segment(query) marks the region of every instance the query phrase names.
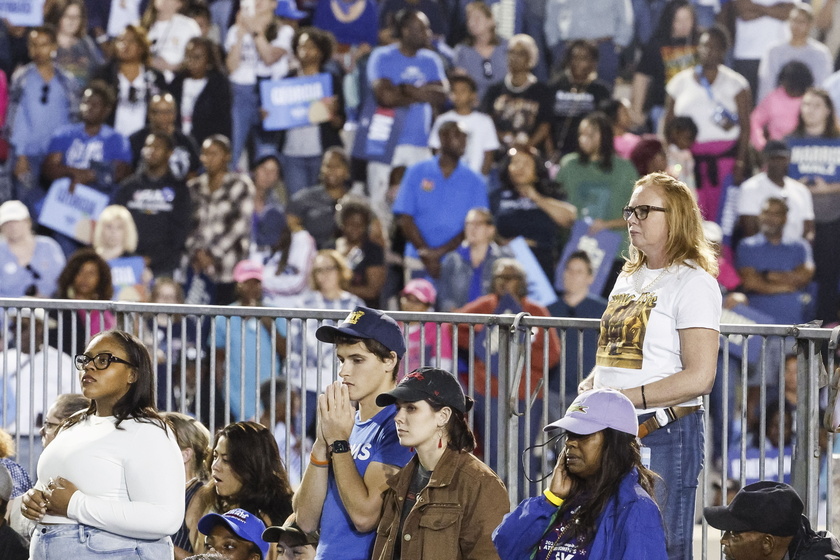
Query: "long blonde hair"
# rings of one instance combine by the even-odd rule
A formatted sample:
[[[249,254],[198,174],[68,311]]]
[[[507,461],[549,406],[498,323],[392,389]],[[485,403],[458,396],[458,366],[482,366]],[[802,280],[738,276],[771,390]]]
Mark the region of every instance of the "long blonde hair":
[[[655,187],[660,191],[664,199],[664,206],[669,210],[665,213],[668,226],[668,235],[666,245],[666,266],[677,265],[686,265],[692,267],[699,267],[715,277],[718,273],[717,257],[713,247],[704,234],[702,226],[703,222],[699,208],[689,188],[682,182],[664,173],[656,172],[644,176],[635,183],[634,190],[643,187]],[[642,268],[647,262],[647,256],[631,244],[628,257],[623,267],[624,272],[631,274]]]

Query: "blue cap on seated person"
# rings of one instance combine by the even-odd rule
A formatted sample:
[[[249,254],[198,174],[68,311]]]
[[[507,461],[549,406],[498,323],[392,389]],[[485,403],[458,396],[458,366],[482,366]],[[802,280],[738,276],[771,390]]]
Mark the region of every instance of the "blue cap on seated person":
[[[704,515],[709,525],[723,531],[739,532],[752,531],[783,537],[794,536],[800,527],[804,504],[794,489],[785,483],[772,481],[760,481],[743,487],[727,506],[704,507]]]
[[[306,17],[307,13],[296,8],[293,0],[280,0],[276,6],[275,13],[278,17],[295,20],[299,20]]]
[[[441,405],[450,407],[463,413],[469,412],[473,405],[473,400],[466,396],[460,384],[453,374],[445,370],[429,366],[419,368],[406,375],[394,389],[386,393],[379,394],[376,399],[376,404],[383,407],[394,403],[398,400],[406,402],[415,402],[423,400],[429,400]]]
[[[635,408],[631,401],[619,391],[614,389],[603,388],[590,390],[580,394],[569,406],[564,417],[544,427],[545,432],[561,429],[580,435],[588,435],[608,428],[634,435],[638,434],[638,421]]]
[[[236,508],[223,514],[211,513],[204,516],[199,520],[198,529],[202,534],[208,535],[217,524],[223,523],[236,535],[242,539],[253,543],[258,547],[261,552],[261,556],[264,560],[269,552],[269,544],[263,540],[262,535],[265,530],[265,524],[256,516],[245,510],[240,508]]]
[[[396,353],[399,359],[405,354],[405,343],[402,332],[396,321],[381,311],[362,306],[358,306],[337,326],[322,326],[316,330],[316,338],[322,342],[335,343],[335,339],[338,334],[364,339],[373,339],[384,345],[387,349]]]

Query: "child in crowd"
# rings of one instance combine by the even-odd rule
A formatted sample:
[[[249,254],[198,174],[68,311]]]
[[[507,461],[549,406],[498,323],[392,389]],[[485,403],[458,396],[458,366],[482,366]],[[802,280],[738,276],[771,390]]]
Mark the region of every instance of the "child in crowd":
[[[668,163],[668,173],[688,186],[692,192],[696,194],[695,164],[691,149],[696,139],[698,132],[696,124],[691,117],[681,116],[674,118],[665,128],[664,134],[668,145],[667,151]]]
[[[439,128],[444,122],[455,121],[463,124],[468,133],[466,147],[462,160],[468,167],[486,178],[490,172],[496,151],[500,146],[496,132],[495,124],[490,116],[476,110],[478,100],[476,83],[474,79],[465,73],[459,72],[450,76],[450,99],[453,109],[439,116],[434,123],[429,138],[429,147],[435,150],[440,150]]]
[[[270,545],[261,538],[265,527],[264,523],[256,516],[241,508],[237,508],[222,514],[211,513],[202,517],[198,524],[198,529],[205,537],[205,546],[208,551],[218,552],[228,560],[265,560],[268,556]]]
[[[319,532],[308,533],[303,531],[294,520],[294,516],[290,516],[283,526],[273,526],[266,529],[262,536],[265,541],[277,543],[277,560],[314,560],[319,539]]]

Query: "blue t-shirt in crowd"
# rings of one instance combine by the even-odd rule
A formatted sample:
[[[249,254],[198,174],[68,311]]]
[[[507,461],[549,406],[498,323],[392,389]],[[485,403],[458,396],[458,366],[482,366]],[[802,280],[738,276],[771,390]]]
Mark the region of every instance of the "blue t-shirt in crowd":
[[[426,49],[419,49],[413,58],[405,55],[399,50],[399,43],[376,48],[372,51],[367,67],[368,84],[372,84],[380,79],[388,79],[393,85],[410,84],[418,87],[435,82],[445,82],[445,73],[440,57],[433,51]],[[403,129],[398,142],[399,145],[409,145],[427,147],[428,137],[432,122],[432,106],[428,103],[415,103],[410,105]]]
[[[113,169],[113,164],[120,160],[131,166],[132,158],[130,145],[127,139],[109,126],[103,124],[96,135],[90,137],[85,131],[85,125],[81,123],[64,126],[56,132],[50,141],[48,153],[62,153],[62,163],[68,166],[80,169],[94,169],[97,173],[97,185],[87,185],[109,193],[114,186]]]
[[[462,231],[465,218],[470,209],[489,206],[486,185],[483,178],[460,162],[448,178],[444,176],[439,166],[439,155],[410,167],[405,174],[393,207],[393,213],[410,215],[428,246],[433,248],[443,245]],[[416,248],[410,243],[406,247],[405,256],[417,257]]]
[[[315,560],[337,559],[348,560],[369,560],[372,550],[377,531],[362,533],[356,530],[341,500],[334,476],[331,474],[320,520],[320,539]],[[401,467],[406,465],[413,455],[409,449],[400,445],[397,436],[394,420],[397,410],[394,405],[389,405],[367,421],[361,422],[358,411],[349,441],[353,457],[360,476],[364,477],[368,466],[374,462]]]
[[[0,297],[21,297],[25,295],[28,288],[33,285],[37,287],[37,294],[43,297],[52,297],[57,289],[57,280],[65,264],[65,257],[59,246],[53,239],[43,236],[35,236],[35,246],[32,257],[28,265],[21,266],[5,240],[0,240]]]

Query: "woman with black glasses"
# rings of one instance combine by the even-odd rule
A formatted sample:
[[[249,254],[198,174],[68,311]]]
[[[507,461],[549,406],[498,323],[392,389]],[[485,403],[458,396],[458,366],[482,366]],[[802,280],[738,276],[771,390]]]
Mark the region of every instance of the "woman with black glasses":
[[[79,560],[107,557],[162,559],[173,558],[173,548],[169,536],[179,528],[184,518],[183,491],[185,480],[182,457],[175,437],[155,409],[154,376],[150,355],[141,341],[129,333],[115,330],[105,332],[93,338],[84,352],[75,358],[83,394],[92,401],[85,412],[66,419],[60,426],[54,439],[38,461],[38,484],[25,495],[21,507],[22,514],[37,523],[30,546],[32,560],[50,558],[72,558]]]
[[[601,321],[595,369],[580,385],[580,390],[609,387],[618,389],[631,400],[639,416],[641,444],[651,450],[650,468],[663,479],[656,487],[656,500],[662,509],[668,539],[668,557],[673,558],[691,558],[695,495],[703,459],[704,431],[702,397],[711,391],[715,378],[721,310],[721,293],[715,279],[718,269],[715,252],[703,232],[700,210],[691,192],[685,184],[664,173],[651,173],[637,181],[629,201],[623,212],[631,242],[629,256],[613,289]]]

